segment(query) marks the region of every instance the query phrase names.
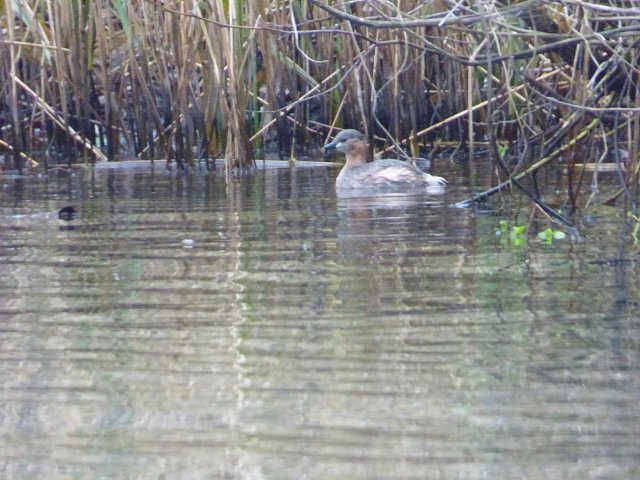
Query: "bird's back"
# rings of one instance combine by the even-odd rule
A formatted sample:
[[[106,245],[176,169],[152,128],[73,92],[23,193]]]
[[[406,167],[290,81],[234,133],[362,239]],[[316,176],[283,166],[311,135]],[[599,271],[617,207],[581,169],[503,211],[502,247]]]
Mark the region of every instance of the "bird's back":
[[[404,189],[414,187],[422,187],[430,185],[440,185],[444,184],[444,180],[439,177],[435,177],[423,172],[417,168],[406,162],[395,159],[380,159],[373,162],[351,168],[344,168],[337,180],[337,187],[341,189],[365,189],[369,188],[394,190],[395,189]]]

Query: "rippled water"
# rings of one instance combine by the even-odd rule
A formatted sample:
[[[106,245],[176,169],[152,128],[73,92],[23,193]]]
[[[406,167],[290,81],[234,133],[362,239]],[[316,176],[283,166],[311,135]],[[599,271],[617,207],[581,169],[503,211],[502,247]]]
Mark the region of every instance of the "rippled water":
[[[444,195],[379,199],[335,199],[333,168],[266,170],[226,185],[222,175],[177,176],[158,171],[103,171],[62,178],[0,179],[0,470],[2,478],[297,479],[463,479],[638,478],[640,474],[640,344],[638,252],[620,219],[596,216],[583,231],[584,242],[545,245],[532,234],[521,248],[496,235],[501,215],[451,207],[470,194],[463,174],[450,171],[451,184]],[[71,202],[81,211],[81,218],[62,226],[51,212]]]

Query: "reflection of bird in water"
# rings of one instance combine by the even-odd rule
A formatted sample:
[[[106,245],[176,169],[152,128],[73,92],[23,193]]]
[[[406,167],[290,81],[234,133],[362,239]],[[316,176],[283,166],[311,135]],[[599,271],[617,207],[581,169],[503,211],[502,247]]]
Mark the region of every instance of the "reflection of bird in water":
[[[58,213],[58,218],[61,220],[70,221],[74,219],[77,215],[78,214],[74,207],[70,205],[67,205],[59,210]]]
[[[381,159],[368,163],[367,160],[369,147],[364,135],[358,131],[349,129],[339,133],[333,141],[324,146],[325,152],[335,149],[346,154],[346,162],[336,181],[336,186],[339,191],[364,189],[382,191],[403,191],[423,187],[442,187],[447,183],[444,178],[428,174],[408,163],[397,159]]]

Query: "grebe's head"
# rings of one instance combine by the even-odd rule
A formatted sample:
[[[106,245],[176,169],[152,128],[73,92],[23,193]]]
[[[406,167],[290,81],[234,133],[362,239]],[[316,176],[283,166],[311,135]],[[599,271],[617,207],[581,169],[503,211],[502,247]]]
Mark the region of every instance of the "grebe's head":
[[[325,153],[335,150],[342,152],[348,155],[350,153],[367,146],[366,138],[363,134],[356,130],[350,129],[340,131],[333,141],[325,145],[323,149]]]
[[[70,221],[74,219],[77,215],[77,212],[73,206],[69,205],[62,208],[58,211],[58,218],[61,220]]]

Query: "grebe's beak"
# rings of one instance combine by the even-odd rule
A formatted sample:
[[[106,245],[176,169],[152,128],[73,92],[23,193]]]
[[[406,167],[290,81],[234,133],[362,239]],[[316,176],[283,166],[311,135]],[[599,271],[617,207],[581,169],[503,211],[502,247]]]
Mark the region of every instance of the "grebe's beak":
[[[333,141],[323,146],[322,149],[325,155],[329,154],[331,152],[336,149],[337,145],[337,142]]]

